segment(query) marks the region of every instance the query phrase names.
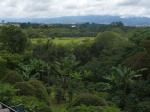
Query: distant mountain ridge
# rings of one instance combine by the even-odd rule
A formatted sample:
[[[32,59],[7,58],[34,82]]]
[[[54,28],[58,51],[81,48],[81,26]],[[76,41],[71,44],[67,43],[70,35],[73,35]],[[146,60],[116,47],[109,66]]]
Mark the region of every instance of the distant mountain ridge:
[[[64,17],[48,18],[0,18],[1,23],[4,19],[5,22],[12,22],[27,23],[27,22],[34,23],[52,24],[77,24],[89,22],[90,23],[105,24],[109,24],[113,22],[115,22],[122,21],[125,25],[132,26],[150,26],[150,18],[144,17],[128,17],[124,18],[117,16],[96,16],[93,15],[89,16],[70,16]]]

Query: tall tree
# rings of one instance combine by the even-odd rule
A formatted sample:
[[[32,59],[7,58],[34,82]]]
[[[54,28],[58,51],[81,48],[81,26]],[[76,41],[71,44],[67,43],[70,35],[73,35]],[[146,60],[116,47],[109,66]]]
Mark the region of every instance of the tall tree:
[[[76,61],[76,57],[74,55],[72,56],[73,55],[66,57],[62,60],[60,61],[62,62],[57,62],[56,64],[56,68],[58,69],[56,69],[60,77],[60,84],[64,91],[64,93],[65,97],[67,93],[68,94],[69,100],[70,101],[72,100],[73,94],[73,89],[76,89],[74,88],[73,87],[75,83],[75,81],[80,80],[80,73],[76,72],[76,67],[77,67],[79,63],[80,62]]]
[[[2,29],[0,33],[0,40],[2,44],[2,47],[7,50],[11,52],[12,53],[20,53],[24,52],[28,44],[28,40],[25,34],[19,27],[13,26],[4,26],[6,27],[2,27]]]
[[[110,79],[112,83],[112,92],[113,90],[115,94],[116,92],[117,96],[121,97],[119,98],[120,100],[120,106],[123,108],[125,108],[127,103],[127,97],[129,96],[127,96],[130,92],[130,88],[132,83],[134,82],[134,78],[138,78],[142,76],[140,73],[146,69],[135,70],[137,71],[130,69],[132,68],[128,68],[124,66],[119,65],[118,67],[113,67],[113,71],[111,76]]]

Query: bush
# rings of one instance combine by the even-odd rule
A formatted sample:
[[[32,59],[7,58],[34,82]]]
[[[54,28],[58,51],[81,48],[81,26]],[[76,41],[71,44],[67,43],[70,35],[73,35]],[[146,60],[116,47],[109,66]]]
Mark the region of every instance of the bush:
[[[80,105],[82,106],[78,106],[68,109],[68,112],[101,112],[101,108],[100,107],[90,106]]]
[[[0,100],[1,102],[9,104],[9,103],[14,95],[16,94],[17,90],[18,89],[16,89],[12,86],[8,84],[1,84],[0,82]]]
[[[19,82],[15,84],[15,87],[20,90],[18,92],[19,95],[30,96],[34,96],[36,94],[35,89],[32,85],[27,82]]]
[[[9,71],[6,75],[2,80],[2,82],[6,83],[15,84],[17,82],[23,82],[23,80],[22,76],[15,71]]]
[[[5,51],[1,51],[3,52],[0,52],[1,57],[5,60],[6,63],[5,63],[8,69],[14,70],[15,69],[19,67],[17,66],[21,63],[20,62],[24,60],[24,55],[17,54],[13,54]]]
[[[15,87],[18,89],[19,89],[19,94],[21,95],[30,96],[34,96],[41,100],[46,102],[49,103],[48,93],[46,89],[43,84],[39,81],[35,80],[33,80],[26,82],[22,82],[16,83]]]
[[[93,106],[89,106],[81,105],[83,106],[79,106],[71,108],[67,111],[72,112],[121,112],[119,108],[115,107],[111,107],[107,106],[105,107]]]
[[[83,94],[79,96],[72,102],[71,106],[78,106],[82,105],[91,106],[89,105],[96,106],[103,106],[107,105],[106,101],[102,98],[99,97],[95,95],[89,94]]]
[[[135,110],[137,112],[150,112],[150,101],[145,101],[138,103]]]
[[[13,104],[11,105],[20,105],[21,104],[22,106],[22,103],[24,107],[27,112],[51,112],[51,110],[49,106],[44,102],[39,101],[38,99],[34,97],[28,97],[30,96],[26,97],[26,96],[19,97],[18,96],[13,98],[11,103]]]
[[[119,108],[115,107],[105,106],[107,107],[103,107],[101,112],[121,112],[121,110]]]
[[[30,83],[35,89],[35,94],[36,92],[35,96],[40,99],[47,102],[48,104],[49,102],[48,93],[46,88],[40,81],[36,80],[33,80],[29,81],[29,85]]]

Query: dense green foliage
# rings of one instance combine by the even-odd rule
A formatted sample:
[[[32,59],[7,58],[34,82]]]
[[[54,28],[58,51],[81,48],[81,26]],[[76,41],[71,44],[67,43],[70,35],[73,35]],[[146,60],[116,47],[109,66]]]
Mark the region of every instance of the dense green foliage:
[[[14,84],[18,82],[23,82],[23,77],[15,71],[9,71],[6,75],[5,77],[4,75],[4,78],[2,80],[3,83],[7,83]]]
[[[0,101],[12,106],[22,105],[27,112],[102,112],[150,112],[150,69],[150,40],[149,36],[150,28],[142,27],[127,27],[120,23],[115,23],[115,22],[110,25],[87,24],[76,25],[76,27],[72,27],[72,25],[51,25],[23,24],[19,27],[9,25],[0,27],[0,97]],[[55,42],[61,38],[62,43]],[[68,37],[69,42],[65,42],[67,38],[62,37]],[[72,43],[70,38],[75,41]],[[40,39],[35,43],[36,39]],[[40,42],[42,38],[44,42]],[[29,40],[33,41],[30,44]]]
[[[22,52],[26,49],[28,41],[25,35],[20,28],[12,26],[6,27],[8,26],[4,27],[1,29],[0,38],[0,39],[2,43],[3,48],[4,48],[13,53],[18,53]]]
[[[87,106],[84,105],[80,106],[73,108],[70,109],[69,112],[121,112],[120,109],[119,109],[116,107],[110,107],[112,106],[108,107],[109,106],[100,107],[96,106],[98,107],[92,106]]]
[[[11,102],[14,106],[15,105],[23,104],[25,109],[26,109],[27,112],[51,112],[51,110],[49,106],[47,106],[45,102],[42,102],[38,100],[38,99],[34,97],[25,96],[19,97],[17,96],[13,98]]]
[[[0,101],[4,102],[5,103],[10,103],[11,100],[14,95],[16,94],[17,90],[18,89],[16,89],[12,86],[8,84],[1,84],[0,82]]]
[[[94,95],[90,94],[84,94],[79,96],[75,99],[76,100],[72,102],[71,106],[79,106],[83,105],[90,106],[90,105],[95,106],[103,106],[107,105],[106,101],[104,99]]]

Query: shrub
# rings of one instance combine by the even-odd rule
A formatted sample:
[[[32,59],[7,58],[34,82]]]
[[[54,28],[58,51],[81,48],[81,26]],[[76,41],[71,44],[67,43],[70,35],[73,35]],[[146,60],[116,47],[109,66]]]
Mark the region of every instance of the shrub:
[[[6,76],[2,79],[2,82],[13,84],[15,84],[17,82],[23,82],[23,80],[22,76],[15,71],[9,71]]]
[[[22,103],[24,107],[27,112],[51,112],[51,110],[49,106],[44,102],[39,101],[38,99],[34,97],[25,96],[19,97],[17,96],[13,98],[11,103],[13,104],[11,105],[20,105],[21,104],[22,106]]]
[[[98,92],[95,94],[102,98],[107,99],[109,98],[109,93],[105,92]]]
[[[89,105],[96,106],[103,106],[107,105],[106,101],[102,98],[99,97],[95,95],[89,94],[83,94],[79,96],[72,102],[71,106],[78,106],[82,105],[91,106]]]
[[[35,80],[33,80],[26,82],[22,82],[16,83],[15,87],[20,90],[19,91],[18,93],[21,95],[28,96],[34,96],[40,99],[41,100],[46,102],[49,103],[48,93],[46,89],[43,84],[39,81]]]
[[[15,87],[20,90],[18,92],[19,95],[29,96],[33,96],[37,93],[35,93],[35,89],[32,85],[27,82],[19,82],[15,84]]]
[[[17,90],[18,89],[16,89],[12,86],[8,84],[1,84],[0,82],[0,101],[5,103],[9,104],[9,102],[10,102],[12,97],[16,94]]]
[[[1,57],[5,60],[6,60],[6,64],[7,68],[13,70],[17,68],[18,68],[19,63],[24,60],[24,55],[16,54],[8,53],[10,52],[2,51],[4,52],[0,52]]]
[[[111,107],[107,106],[106,107],[94,106],[88,106],[83,105],[79,106],[68,109],[69,112],[121,112],[119,108],[115,107]]]
[[[101,112],[101,108],[100,107],[90,106],[80,105],[82,106],[78,106],[68,109],[68,112]]]
[[[137,112],[150,112],[150,101],[145,101],[138,103],[135,110]]]
[[[37,80],[32,80],[27,83],[31,84],[35,89],[35,94],[36,92],[35,96],[40,99],[47,102],[48,104],[49,102],[48,93],[45,86],[39,81]]]
[[[115,107],[105,106],[107,107],[103,107],[101,112],[121,112],[121,110],[119,108]]]

